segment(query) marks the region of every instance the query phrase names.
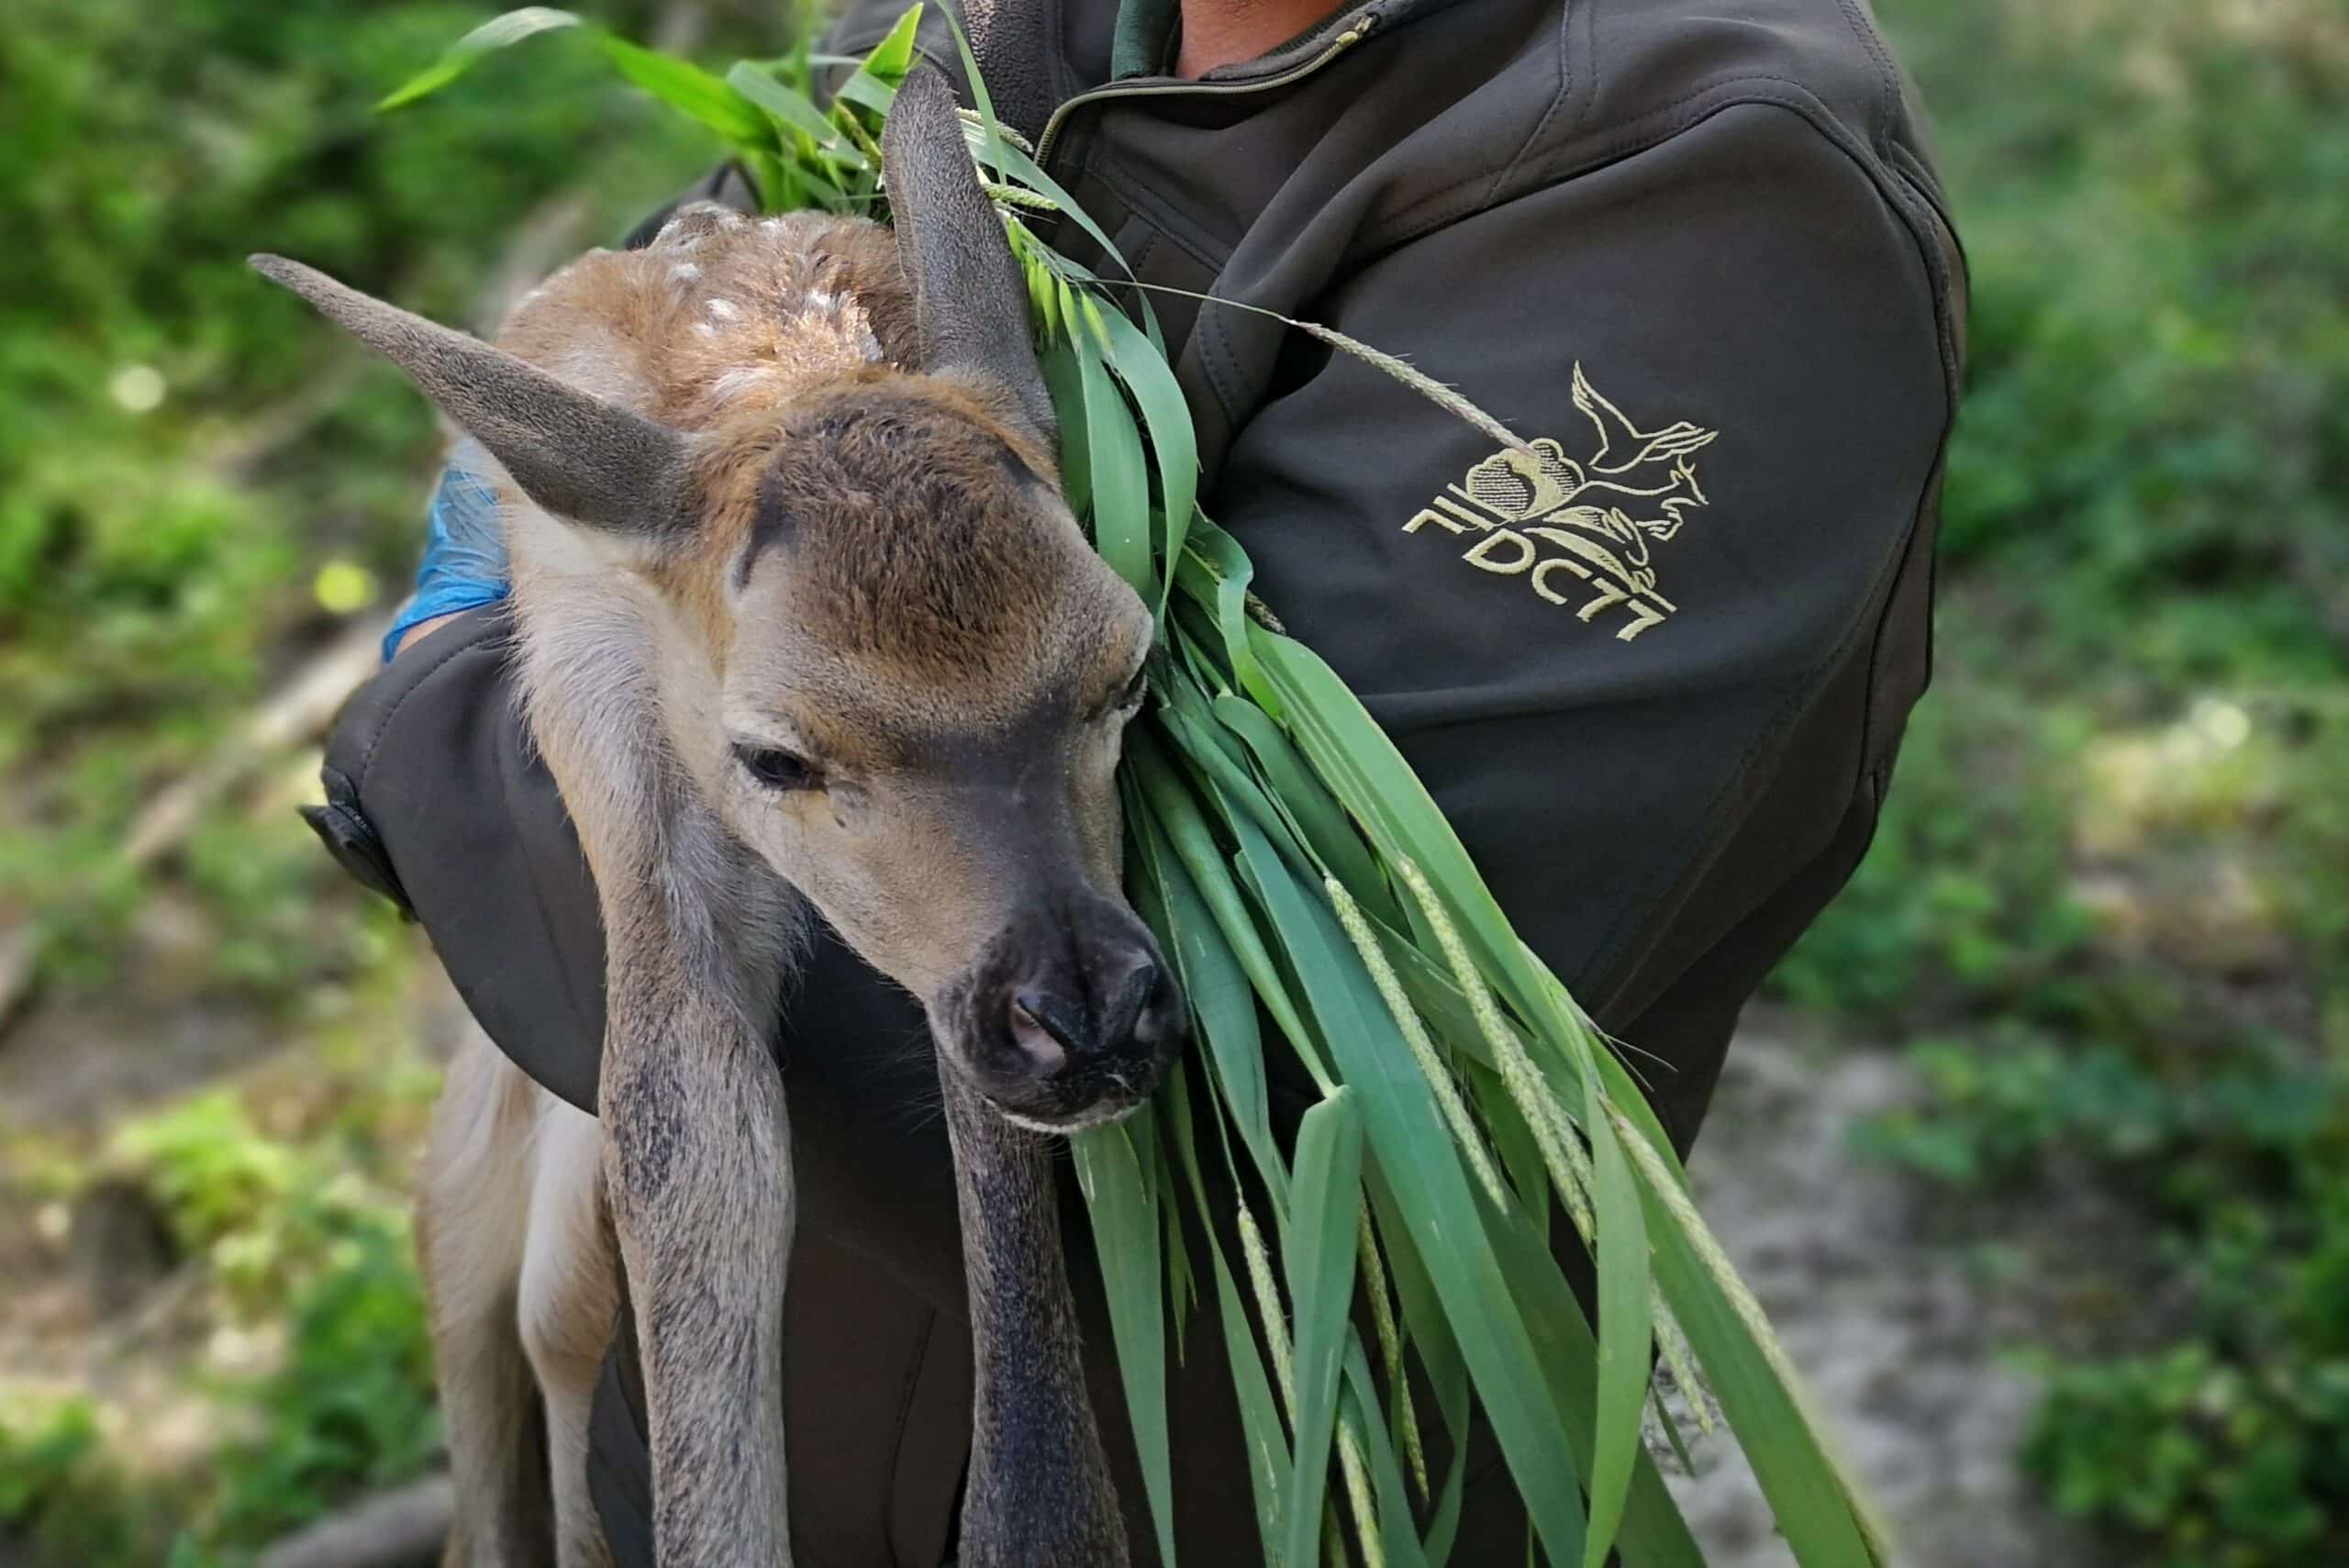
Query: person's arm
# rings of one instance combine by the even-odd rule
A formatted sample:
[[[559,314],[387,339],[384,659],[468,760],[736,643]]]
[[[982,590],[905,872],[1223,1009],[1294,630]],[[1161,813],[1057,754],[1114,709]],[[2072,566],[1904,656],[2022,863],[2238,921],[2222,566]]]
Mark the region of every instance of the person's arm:
[[[510,592],[508,560],[487,457],[469,437],[453,444],[428,508],[426,543],[419,561],[415,589],[385,633],[383,654],[386,662],[469,610],[500,603]]]
[[[1854,802],[1872,800],[1924,669],[1922,535],[1951,403],[1934,286],[1918,235],[1845,151],[1787,109],[1753,105],[1726,110],[1649,150],[1454,221],[1388,252],[1306,312],[1450,383],[1538,448],[1519,457],[1375,369],[1295,335],[1282,346],[1297,387],[1267,404],[1235,434],[1208,507],[1252,552],[1264,601],[1363,695],[1434,794],[1522,933],[1610,1028],[1631,1025],[1687,971],[1791,887],[1800,909],[1777,905],[1768,938],[1717,979],[1727,1016],[1850,867]],[[1701,1107],[1711,1065],[1638,1060],[1667,1099]],[[1220,332],[1261,329],[1207,306],[1190,353],[1215,366]]]

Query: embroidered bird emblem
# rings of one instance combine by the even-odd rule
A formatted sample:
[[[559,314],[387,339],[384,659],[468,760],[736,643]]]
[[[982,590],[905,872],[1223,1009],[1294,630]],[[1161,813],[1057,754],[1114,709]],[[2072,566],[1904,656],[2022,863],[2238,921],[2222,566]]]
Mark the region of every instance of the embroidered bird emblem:
[[[1713,441],[1719,433],[1682,419],[1653,432],[1640,431],[1618,407],[1595,389],[1577,361],[1573,369],[1572,399],[1599,436],[1597,450],[1579,458],[1568,455],[1559,441],[1542,437],[1524,448],[1502,450],[1471,469],[1465,485],[1472,498],[1505,518],[1515,520],[1544,516],[1570,504],[1588,507],[1593,491],[1654,503],[1640,509],[1664,513],[1634,525],[1653,539],[1668,540],[1681,527],[1684,508],[1709,504],[1697,480],[1693,454]]]
[[[1588,470],[1596,474],[1621,475],[1652,463],[1684,458],[1715,440],[1719,433],[1681,419],[1655,432],[1640,432],[1617,406],[1595,390],[1578,360],[1572,370],[1572,400],[1600,437],[1598,448],[1585,462]]]

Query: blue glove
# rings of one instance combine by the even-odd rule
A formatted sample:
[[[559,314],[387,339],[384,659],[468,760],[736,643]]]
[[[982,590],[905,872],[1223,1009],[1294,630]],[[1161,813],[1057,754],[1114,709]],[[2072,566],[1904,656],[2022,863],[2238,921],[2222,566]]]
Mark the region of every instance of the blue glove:
[[[510,592],[510,569],[495,492],[487,479],[488,459],[469,437],[453,445],[429,506],[427,542],[417,569],[415,592],[396,616],[383,643],[383,657],[388,663],[406,632],[426,620],[502,601]]]

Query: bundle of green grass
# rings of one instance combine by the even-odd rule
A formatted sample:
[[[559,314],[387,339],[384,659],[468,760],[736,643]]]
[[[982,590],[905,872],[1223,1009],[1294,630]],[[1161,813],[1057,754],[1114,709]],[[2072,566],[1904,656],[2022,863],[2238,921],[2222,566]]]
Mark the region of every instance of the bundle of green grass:
[[[1192,1307],[1199,1237],[1242,1422],[1266,1562],[1434,1568],[1449,1561],[1463,1495],[1464,1432],[1480,1407],[1525,1504],[1535,1544],[1558,1568],[1680,1568],[1704,1560],[1662,1480],[1651,1446],[1687,1457],[1667,1398],[1707,1431],[1720,1414],[1742,1447],[1797,1559],[1808,1568],[1860,1568],[1885,1561],[1885,1540],[1822,1440],[1783,1350],[1690,1201],[1684,1172],[1631,1073],[1510,925],[1422,784],[1352,692],[1251,595],[1248,556],[1197,507],[1196,436],[1144,294],[1128,283],[1134,316],[1033,231],[1040,217],[1074,223],[1118,265],[1116,247],[996,119],[966,45],[976,105],[968,138],[1027,278],[1039,350],[1061,423],[1065,492],[1105,559],[1158,610],[1163,647],[1122,769],[1131,899],[1174,960],[1195,1011],[1195,1064],[1128,1120],[1072,1140],[1106,1278],[1119,1360],[1162,1560],[1178,1562],[1167,1422],[1167,1327]],[[532,6],[486,23],[384,103],[393,107],[445,86],[483,53],[555,28],[584,33],[630,82],[706,126],[751,171],[768,206],[885,216],[878,135],[913,54],[918,6],[862,61],[810,55],[738,64],[723,78],[588,28],[571,13]],[[1320,1094],[1286,1149],[1269,1116],[1264,1019],[1285,1038]],[[1516,436],[1400,361],[1312,323],[1290,323],[1399,377],[1511,447]],[[1596,1262],[1596,1330],[1549,1245],[1554,1199]],[[1422,1435],[1432,1421],[1449,1436],[1450,1465],[1432,1474]],[[847,72],[826,108],[811,94],[818,69]]]

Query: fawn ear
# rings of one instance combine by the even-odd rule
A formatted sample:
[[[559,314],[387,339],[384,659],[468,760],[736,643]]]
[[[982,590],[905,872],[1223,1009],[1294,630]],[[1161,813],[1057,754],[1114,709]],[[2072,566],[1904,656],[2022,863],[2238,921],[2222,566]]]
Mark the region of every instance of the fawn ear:
[[[273,255],[250,256],[251,265],[393,360],[432,402],[495,456],[528,496],[551,512],[600,530],[656,539],[684,531],[693,521],[685,505],[685,441],[675,431],[578,390],[502,350],[362,294],[306,266]]]
[[[913,295],[923,370],[976,372],[1013,394],[1033,437],[1049,450],[1056,445],[1056,422],[1030,337],[1027,289],[999,218],[978,180],[951,85],[941,72],[925,65],[905,77],[883,129],[884,172],[900,261]]]

